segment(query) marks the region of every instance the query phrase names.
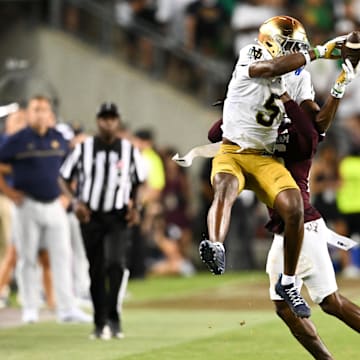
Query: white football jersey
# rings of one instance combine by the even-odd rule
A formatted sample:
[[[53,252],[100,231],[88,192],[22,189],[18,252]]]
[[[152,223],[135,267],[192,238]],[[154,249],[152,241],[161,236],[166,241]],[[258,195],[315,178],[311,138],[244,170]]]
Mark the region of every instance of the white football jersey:
[[[249,65],[256,61],[271,60],[272,58],[270,54],[265,48],[258,44],[250,44],[241,49],[237,63],[230,82],[228,88],[227,96],[224,104],[222,129],[224,137],[237,144],[243,149],[263,149],[269,152],[273,152],[275,143],[278,133],[278,128],[284,116],[285,110],[282,102],[272,93],[270,87],[272,78],[250,78],[249,73]],[[291,97],[300,104],[304,99],[313,99],[314,95],[311,83],[310,75],[306,70],[294,72],[285,75],[286,87]]]
[[[303,69],[300,71],[293,71],[289,73],[283,75],[285,81],[286,89],[289,95],[294,101],[300,105],[304,100],[310,100],[314,101],[315,97],[315,94],[311,79],[310,73],[307,70]]]

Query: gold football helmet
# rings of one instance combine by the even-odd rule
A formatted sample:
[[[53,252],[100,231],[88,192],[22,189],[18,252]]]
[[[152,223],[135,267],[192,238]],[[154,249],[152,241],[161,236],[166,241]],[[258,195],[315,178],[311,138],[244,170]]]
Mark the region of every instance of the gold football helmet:
[[[275,16],[265,21],[261,26],[259,30],[258,40],[270,53],[274,57],[290,53],[297,52],[300,50],[306,50],[309,48],[309,44],[305,30],[302,24],[297,20],[289,16]]]

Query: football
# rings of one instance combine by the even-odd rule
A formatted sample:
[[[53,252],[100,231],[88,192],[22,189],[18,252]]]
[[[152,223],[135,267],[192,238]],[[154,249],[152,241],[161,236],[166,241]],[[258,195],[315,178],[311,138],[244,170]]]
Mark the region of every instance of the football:
[[[341,55],[344,62],[346,60],[344,59],[349,59],[354,68],[355,67],[356,67],[360,59],[360,31],[353,31],[347,35],[345,42],[342,47],[341,50]]]

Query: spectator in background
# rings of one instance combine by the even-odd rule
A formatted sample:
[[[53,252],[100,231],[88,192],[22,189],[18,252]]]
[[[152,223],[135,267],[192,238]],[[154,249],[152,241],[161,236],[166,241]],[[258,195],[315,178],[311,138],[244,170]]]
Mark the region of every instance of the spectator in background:
[[[335,143],[334,143],[326,139],[323,144],[319,146],[317,154],[313,162],[310,174],[310,193],[312,197],[312,203],[314,206],[320,213],[330,228],[342,235],[346,235],[346,224],[342,215],[337,205],[336,195],[341,183],[339,171],[339,154]],[[333,261],[337,270],[344,270],[349,264],[349,252],[338,249],[331,249]],[[337,265],[336,257],[340,257]]]
[[[345,16],[356,24],[357,27],[359,27],[360,23],[360,4],[358,0],[348,0],[342,2],[343,4]]]
[[[171,229],[167,226],[165,218],[164,208],[161,203],[156,201],[148,205],[147,214],[142,227],[147,244],[147,255],[146,262],[147,274],[153,276],[175,275],[190,276],[194,274],[195,270],[191,262],[182,254],[181,247],[179,243],[179,239],[175,238],[171,235]]]
[[[344,215],[347,226],[347,235],[358,241],[360,240],[360,155],[360,113],[356,113],[347,119],[346,120],[346,127],[348,131],[348,137],[350,144],[350,151],[340,162],[339,170],[341,181],[341,185],[337,194],[337,204],[342,214]],[[348,268],[346,268],[344,274],[350,277],[360,277],[360,255],[358,249],[352,250],[353,258]]]
[[[165,176],[164,165],[161,157],[155,148],[153,130],[143,128],[136,131],[133,138],[133,142],[136,148],[138,148],[143,156],[146,168],[146,175],[147,173],[146,183],[142,190],[142,194],[141,198],[145,206],[150,202],[159,200],[161,197],[161,193],[165,186]]]
[[[223,38],[222,38],[225,25],[227,21],[226,12],[218,0],[197,0],[186,7],[186,17],[185,21],[186,35],[185,46],[191,50],[196,50],[207,56],[219,56],[222,51]]]
[[[8,299],[10,294],[10,284],[17,260],[16,243],[17,245],[16,231],[13,227],[14,205],[12,201],[4,194],[0,194],[1,204],[0,220],[4,227],[5,233],[5,254],[0,266],[0,307],[6,307],[9,303]],[[48,253],[46,249],[40,249],[38,259],[42,269],[42,278],[44,293],[48,308],[52,310],[55,308],[55,297],[53,287],[49,258]],[[6,140],[6,138],[16,133],[26,127],[26,114],[24,109],[20,108],[16,111],[8,115],[5,121],[5,127],[2,142]],[[4,171],[10,173],[6,178],[7,183],[12,185],[11,172],[10,166],[8,170],[4,169]],[[41,295],[39,290],[38,294],[40,299]]]
[[[12,202],[7,196],[0,192],[0,256],[0,260],[2,256],[2,251],[8,243],[10,238],[11,226]],[[7,137],[15,133],[20,130],[26,126],[25,114],[24,110],[20,109],[11,113],[6,117],[5,121],[4,132],[0,136],[0,145],[5,141]]]
[[[170,147],[161,151],[165,170],[165,186],[162,191],[162,200],[166,225],[168,229],[170,237],[177,239],[179,248],[183,256],[190,259],[192,247],[192,222],[191,193],[190,180],[186,168],[180,167],[172,160],[173,155],[178,152],[176,150]]]
[[[165,185],[165,175],[163,162],[159,154],[155,148],[154,141],[154,136],[152,130],[144,128],[137,130],[132,138],[134,146],[140,150],[144,160],[146,176],[146,182],[140,187],[138,197],[142,205],[141,216],[142,220],[140,224],[135,226],[132,236],[131,248],[129,253],[130,271],[132,277],[143,278],[145,275],[145,261],[147,249],[146,248],[146,241],[144,237],[145,232],[142,228],[142,223],[148,215],[147,213],[148,207],[151,203],[160,201],[161,197],[161,193]]]
[[[132,146],[129,140],[118,138],[118,130],[120,122],[120,116],[116,104],[106,102],[101,105],[96,115],[96,119],[98,131],[96,135],[87,138],[84,143],[78,144],[72,152],[66,159],[61,169],[61,174],[68,192],[73,200],[74,210],[81,224],[81,231],[89,263],[90,281],[90,291],[94,309],[94,330],[89,338],[94,339],[124,338],[121,315],[118,311],[118,296],[120,287],[127,283],[126,258],[130,237],[130,227],[138,218],[136,199],[137,186],[144,180],[144,171],[140,152]],[[74,193],[70,186],[71,180],[77,178],[77,189]],[[77,193],[77,198],[72,194]]]
[[[331,86],[334,80],[336,74],[342,65],[336,61],[315,61],[308,65],[308,70],[310,73],[313,80],[313,84],[315,92],[316,100],[320,105],[324,104],[328,94],[328,90]],[[326,41],[329,36],[329,32],[323,31],[316,31],[313,37],[313,43],[322,43]],[[339,34],[340,35],[347,33],[345,30],[343,33]]]
[[[248,44],[253,43],[254,39],[256,39],[258,35],[258,30],[261,24],[267,19],[282,13],[282,11],[284,0],[278,0],[272,1],[266,0],[245,0],[247,1],[242,1],[235,5],[231,20],[231,28],[234,34],[234,54],[236,59],[241,48]]]
[[[228,250],[228,255],[226,265],[226,269],[234,271],[237,270],[246,270],[257,269],[255,249],[255,239],[257,224],[257,218],[256,213],[258,202],[254,192],[245,189],[237,198],[234,203],[232,210],[229,231],[225,241],[226,247]]]
[[[26,112],[28,126],[22,130],[9,137],[0,148],[0,162],[11,165],[13,177],[13,187],[6,184],[1,173],[0,178],[0,190],[16,204],[15,223],[14,227],[17,231],[18,241],[17,248],[19,267],[19,287],[22,298],[22,320],[26,323],[37,322],[39,317],[38,311],[37,282],[36,272],[38,252],[41,247],[46,247],[50,255],[50,260],[56,296],[57,316],[59,321],[74,321],[87,322],[91,321],[91,317],[83,312],[75,306],[71,278],[71,259],[69,230],[65,211],[58,199],[61,192],[58,184],[59,168],[68,149],[67,144],[62,135],[49,125],[54,117],[49,99],[43,96],[35,96],[29,100]]]
[[[237,0],[218,0],[220,5],[222,6],[225,12],[229,18],[230,18],[233,12],[236,5],[239,1]]]
[[[15,245],[11,243],[13,239],[12,230],[13,202],[4,194],[0,192],[0,245],[4,250],[4,258],[0,257],[2,261],[0,267],[0,308],[5,307],[7,304],[8,297],[10,292],[9,285],[13,271],[16,264],[16,250]],[[20,109],[11,113],[6,117],[5,122],[4,131],[1,135],[0,140],[0,145],[5,141],[7,137],[17,132],[26,126],[25,111]],[[7,167],[2,169],[2,173],[11,172],[11,168]],[[6,179],[7,182],[11,181],[9,176]]]
[[[168,37],[169,41],[179,44],[183,45],[185,42],[185,11],[187,6],[197,0],[156,0],[157,6],[155,17],[158,23],[160,24],[162,32]]]
[[[152,71],[154,64],[154,49],[152,41],[146,31],[159,32],[159,25],[155,17],[156,8],[154,4],[146,0],[126,0],[124,1],[119,1],[115,8],[117,21],[128,29],[127,38],[127,56],[128,60],[131,64],[135,64],[146,71]]]
[[[318,31],[324,31],[330,34],[334,29],[335,20],[334,17],[334,2],[327,0],[302,0],[299,5],[299,13],[303,22],[307,24],[310,29],[314,29],[314,34]]]

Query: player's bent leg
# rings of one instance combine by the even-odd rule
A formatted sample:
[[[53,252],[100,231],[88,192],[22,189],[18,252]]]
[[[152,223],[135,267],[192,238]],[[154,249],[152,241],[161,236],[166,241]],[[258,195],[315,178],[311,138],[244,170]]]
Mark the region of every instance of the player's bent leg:
[[[360,332],[360,307],[353,303],[349,300],[337,292],[335,292],[327,297],[319,304],[323,311],[330,315],[333,315],[353,329],[358,332]]]
[[[282,301],[273,301],[275,305],[277,314],[286,324],[293,335],[299,342],[309,353],[313,355],[315,359],[322,360],[331,360],[334,359],[320,338],[314,325],[310,319],[304,318],[300,318],[295,315],[289,307],[286,302]]]
[[[297,316],[301,318],[309,318],[311,315],[311,309],[301,295],[299,290],[295,284],[296,283],[292,283],[285,285],[281,283],[282,276],[281,274],[275,286],[275,290],[278,295],[285,301],[293,313]]]
[[[285,225],[284,232],[284,274],[291,276],[295,274],[297,264],[300,253],[304,233],[303,218],[303,202],[301,196],[300,191],[296,189],[288,189],[280,192],[277,196],[274,203],[274,207],[283,219]],[[281,276],[275,287],[276,292],[284,299],[294,313],[298,316],[302,318],[310,317],[311,313],[310,308],[302,297],[294,283],[286,284],[281,282]]]
[[[274,209],[279,213],[285,224],[284,233],[284,273],[288,275],[294,275],[296,270],[297,263],[299,256],[304,234],[304,220],[303,201],[299,190],[295,189],[287,189],[279,193],[275,199],[274,205]]]
[[[236,176],[229,173],[217,173],[213,180],[214,198],[208,213],[208,228],[210,241],[215,242],[215,241],[223,243],[227,234],[229,227],[232,207],[239,193],[239,182]]]
[[[209,210],[208,217],[208,224],[209,240],[205,239],[200,243],[199,250],[200,256],[202,260],[208,267],[211,272],[217,275],[222,275],[225,271],[225,250],[223,244],[224,241],[229,228],[230,221],[231,209],[238,194],[239,186],[239,181],[234,175],[227,173],[217,173],[213,179],[214,197],[213,202]]]

